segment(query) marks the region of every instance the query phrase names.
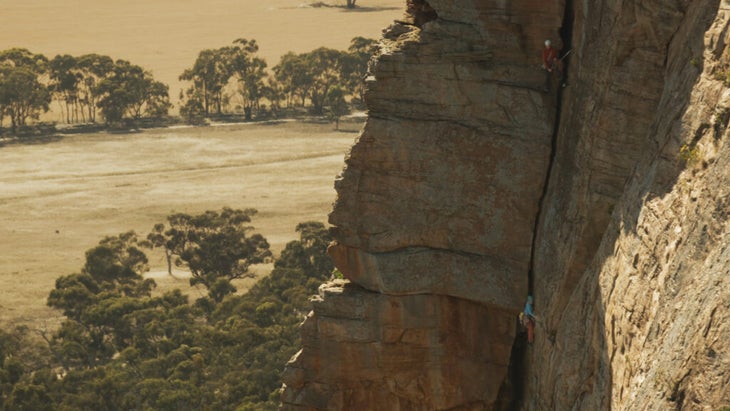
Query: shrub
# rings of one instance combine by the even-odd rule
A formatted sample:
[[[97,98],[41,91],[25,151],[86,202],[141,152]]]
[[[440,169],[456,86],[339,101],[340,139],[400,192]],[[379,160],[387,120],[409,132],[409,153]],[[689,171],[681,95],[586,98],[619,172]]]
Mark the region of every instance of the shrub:
[[[681,146],[679,154],[681,159],[688,165],[693,165],[697,163],[700,159],[700,155],[699,148],[695,145],[689,144],[685,144]]]

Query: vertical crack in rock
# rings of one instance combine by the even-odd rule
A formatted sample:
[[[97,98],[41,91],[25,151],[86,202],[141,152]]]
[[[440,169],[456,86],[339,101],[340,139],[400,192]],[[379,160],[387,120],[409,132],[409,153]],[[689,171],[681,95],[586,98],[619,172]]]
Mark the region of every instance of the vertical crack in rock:
[[[551,141],[551,149],[548,166],[542,191],[538,204],[538,209],[537,214],[534,220],[534,226],[528,275],[528,290],[530,295],[534,295],[533,285],[535,254],[538,228],[541,220],[544,203],[548,190],[556,153],[557,141],[560,129],[560,125],[562,101],[563,92],[565,88],[558,82],[555,108],[555,112],[553,133]],[[563,45],[563,76],[562,83],[567,84],[568,79],[567,75],[569,70],[568,64],[569,56],[564,55],[571,50],[574,13],[573,9],[572,0],[566,0],[563,23],[559,31]]]
[[[573,0],[566,0],[563,18],[563,23],[559,31],[562,43],[563,65],[563,78],[556,83],[556,92],[553,130],[549,160],[541,195],[538,204],[538,210],[535,218],[531,248],[528,275],[528,294],[535,296],[535,291],[533,287],[535,272],[535,252],[537,244],[537,233],[543,212],[544,202],[547,194],[556,154],[558,137],[560,130],[560,122],[562,111],[563,84],[567,84],[568,78],[568,54],[572,48],[572,40],[574,16]],[[501,401],[499,409],[517,411],[523,408],[526,373],[525,373],[528,345],[523,334],[518,333],[512,348],[508,376],[500,390],[500,397]],[[505,398],[510,398],[509,402]]]

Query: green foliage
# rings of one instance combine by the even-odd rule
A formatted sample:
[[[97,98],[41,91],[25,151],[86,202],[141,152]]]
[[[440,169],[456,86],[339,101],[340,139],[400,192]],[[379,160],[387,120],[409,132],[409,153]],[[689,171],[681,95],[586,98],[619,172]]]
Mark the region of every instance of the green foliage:
[[[200,125],[205,123],[206,110],[203,104],[203,93],[198,89],[189,89],[186,100],[185,95],[181,92],[180,100],[184,101],[180,109],[180,115],[190,124]]]
[[[720,106],[716,108],[714,115],[713,128],[713,136],[716,141],[721,138],[730,121],[730,108]]]
[[[689,165],[693,165],[697,163],[700,159],[700,155],[699,148],[695,145],[689,144],[685,144],[680,147],[680,151],[679,153],[680,157],[685,163]]]
[[[264,262],[271,257],[268,241],[259,234],[247,235],[254,228],[248,225],[256,213],[255,209],[238,210],[223,208],[220,212],[209,211],[196,216],[180,213],[168,216],[169,230],[162,224],[156,225],[148,236],[148,240],[152,246],[164,248],[168,257],[176,257],[175,264],[189,269],[192,274],[191,285],[202,284],[209,290],[209,297],[219,303],[226,295],[237,291],[229,281],[254,276],[249,270],[251,265]]]
[[[332,278],[335,279],[345,279],[344,274],[341,272],[336,268],[335,268],[332,273]]]
[[[232,69],[228,57],[228,52],[224,49],[207,49],[200,52],[192,68],[185,70],[178,79],[186,81],[192,81],[193,85],[187,90],[187,96],[188,101],[195,100],[195,103],[185,103],[185,105],[198,106],[202,106],[203,111],[206,116],[211,113],[211,109],[214,108],[218,114],[221,114],[224,103],[224,89],[232,74]]]
[[[238,89],[242,102],[245,114],[246,120],[251,120],[253,109],[259,109],[259,103],[264,93],[264,79],[266,75],[265,71],[267,63],[262,59],[254,55],[259,49],[258,45],[255,40],[247,40],[242,38],[234,41],[234,46],[225,49],[231,66],[231,73],[238,85]]]
[[[108,77],[114,69],[114,63],[111,57],[94,54],[89,54],[78,57],[67,55],[58,55],[49,62],[50,71],[49,75],[50,79],[49,87],[58,101],[62,103],[68,123],[77,122],[96,122],[98,97],[101,91],[98,87],[100,82]]]
[[[154,286],[154,281],[143,278],[141,274],[147,270],[147,258],[138,246],[137,235],[132,231],[113,237],[107,237],[100,241],[99,245],[86,252],[86,262],[81,273],[59,277],[56,281],[56,288],[49,294],[48,304],[53,307],[62,309],[65,315],[71,319],[78,320],[92,307],[104,299],[115,297],[135,297],[148,296]]]
[[[0,409],[7,410],[52,410],[52,400],[49,396],[49,386],[54,380],[53,366],[48,349],[42,345],[38,339],[33,339],[27,327],[19,327],[11,331],[0,330]]]
[[[306,64],[304,60],[303,55],[290,52],[285,54],[280,58],[280,62],[273,69],[276,82],[281,86],[281,91],[285,96],[287,105],[290,106],[298,99],[303,107],[311,82],[306,69]]]
[[[323,254],[331,239],[323,223],[307,222],[296,226],[301,238],[286,245],[271,274],[259,280],[245,295],[226,293],[224,298],[204,298],[191,305],[179,289],[154,298],[150,294],[152,283],[142,277],[147,261],[133,232],[106,238],[86,253],[86,262],[80,273],[59,278],[48,303],[65,311],[67,319],[48,341],[50,351],[40,351],[43,355],[28,356],[20,347],[27,345],[21,333],[0,332],[0,407],[7,410],[201,410],[277,410],[283,365],[299,348],[299,325],[309,308],[309,298],[332,271],[332,262]],[[161,223],[151,233],[150,246],[164,246],[167,242],[192,241],[202,245],[204,235],[221,230],[222,226],[245,227],[254,211],[224,209],[195,216],[172,215],[168,219],[177,228],[166,230]],[[29,361],[19,361],[19,354]]]
[[[126,118],[135,120],[141,118],[143,114],[154,117],[165,116],[171,106],[169,102],[168,86],[153,79],[150,73],[140,67],[123,60],[117,60],[110,74],[100,82],[94,91],[99,97],[97,104],[108,123],[119,122]]]
[[[220,115],[235,102],[235,109],[242,109],[247,120],[275,115],[283,100],[288,107],[297,106],[304,107],[308,100],[311,104],[311,112],[317,115],[328,114],[337,122],[337,112],[345,112],[344,104],[351,97],[354,103],[362,104],[368,61],[377,50],[375,40],[355,36],[346,52],[322,47],[306,53],[286,53],[269,74],[266,61],[258,56],[259,46],[254,39],[237,39],[229,46],[201,51],[191,68],[184,71],[179,78],[191,82],[190,87],[180,93],[180,115],[190,123],[201,124],[212,114]],[[162,117],[167,115],[171,106],[168,86],[155,80],[149,72],[130,62],[96,54],[78,56],[58,55],[49,61],[45,56],[16,48],[0,52],[0,127],[5,116],[9,117],[14,131],[27,125],[29,119],[38,119],[41,113],[48,111],[52,98],[58,102],[67,123],[96,122],[98,110],[107,124],[132,123],[143,117]],[[331,94],[331,89],[341,88],[342,99]],[[269,101],[271,113],[261,101]]]
[[[315,277],[319,278],[321,276],[331,272],[334,268],[332,261],[326,254],[327,248],[332,240],[328,230],[322,223],[314,221],[310,221],[297,224],[296,231],[300,236],[300,240],[289,242],[285,247],[281,254],[280,258],[275,262],[275,267],[280,268],[302,269],[307,276]],[[322,280],[327,279],[322,276]]]
[[[719,81],[722,81],[723,83],[726,87],[730,87],[730,70],[721,70],[714,73],[714,78]]]
[[[65,109],[67,123],[76,122],[96,121],[97,106],[108,123],[118,123],[125,119],[139,119],[144,115],[152,117],[166,116],[170,106],[167,86],[154,80],[151,75],[140,67],[123,60],[113,61],[110,57],[93,54],[89,54],[77,58],[69,55],[59,55],[49,62],[49,88]]]
[[[341,80],[342,61],[345,53],[337,50],[322,47],[303,55],[308,78],[312,79],[308,94],[315,114],[324,114],[323,109],[325,104],[325,100],[331,88],[339,84]]]
[[[327,104],[328,97],[331,89],[338,87],[343,90],[342,95],[354,95],[362,102],[364,91],[364,81],[369,59],[376,50],[376,41],[360,37],[352,38],[350,47],[347,52],[326,48],[321,48],[305,53],[298,54],[288,53],[281,57],[280,62],[273,68],[274,77],[286,99],[288,106],[296,102],[303,107],[307,98],[311,101],[313,114],[324,114],[324,108]],[[342,101],[336,99],[337,105]]]
[[[47,86],[41,82],[41,77],[47,73],[48,63],[46,56],[32,53],[26,49],[20,49],[16,48],[0,52],[0,117],[7,115],[11,120],[13,132],[19,127],[25,126],[29,118],[38,118],[41,112],[48,111],[51,99],[51,95]]]
[[[70,123],[74,120],[78,121],[78,115],[79,99],[78,92],[81,79],[80,73],[75,72],[78,65],[76,57],[68,55],[58,55],[49,62],[50,74],[50,80],[49,88],[59,101],[63,102],[65,106],[67,122]]]
[[[79,84],[79,101],[83,107],[86,107],[88,121],[95,123],[98,100],[100,96],[100,91],[97,87],[101,81],[110,75],[114,67],[114,63],[111,57],[95,54],[81,55],[77,60],[78,69],[81,76],[81,80]]]
[[[51,398],[48,393],[46,386],[29,383],[17,383],[8,397],[7,402],[4,406],[4,409],[16,411],[54,411]]]
[[[247,120],[252,119],[255,112],[260,114],[262,107],[260,101],[265,97],[275,110],[283,99],[289,107],[294,105],[303,106],[309,99],[313,114],[325,115],[325,107],[330,106],[329,113],[346,112],[346,96],[354,95],[361,103],[364,91],[364,78],[370,57],[376,50],[374,40],[356,36],[347,52],[322,47],[307,53],[288,53],[282,56],[279,63],[273,69],[273,77],[267,77],[267,63],[256,55],[260,49],[255,39],[237,39],[229,46],[201,51],[192,68],[184,71],[179,78],[193,83],[182,95],[181,115],[192,123],[201,123],[202,119],[214,113],[221,115],[231,97],[228,91],[234,89]],[[340,87],[342,98],[330,97],[330,90]],[[336,120],[339,116],[335,114],[332,118]]]
[[[360,102],[364,101],[365,83],[365,79],[368,69],[368,65],[371,58],[378,53],[378,45],[376,40],[362,37],[353,38],[343,61],[342,74],[343,80],[343,84]]]
[[[327,106],[329,107],[329,117],[335,120],[336,126],[336,130],[339,130],[339,123],[340,117],[350,112],[350,110],[345,99],[345,91],[339,86],[333,86],[328,92],[326,99]]]

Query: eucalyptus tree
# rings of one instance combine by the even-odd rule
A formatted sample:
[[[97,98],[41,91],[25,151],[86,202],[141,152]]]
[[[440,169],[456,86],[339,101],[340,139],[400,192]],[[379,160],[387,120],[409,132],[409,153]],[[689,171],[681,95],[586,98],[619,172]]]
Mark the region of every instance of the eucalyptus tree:
[[[345,54],[343,51],[322,47],[303,55],[308,77],[311,81],[308,94],[315,114],[322,114],[327,96],[331,88],[342,84],[341,70]]]
[[[97,106],[99,97],[98,85],[111,74],[114,67],[114,62],[112,58],[108,56],[96,54],[86,54],[77,58],[77,66],[81,76],[81,80],[78,87],[79,104],[85,108],[86,114],[86,120],[90,122],[96,122]]]
[[[254,209],[239,210],[225,207],[219,212],[210,210],[198,215],[179,213],[168,216],[168,227],[163,224],[157,224],[147,238],[153,247],[164,248],[168,258],[174,257],[175,265],[188,268],[192,274],[191,285],[201,284],[206,287],[212,300],[219,302],[227,295],[236,291],[231,283],[234,279],[255,277],[250,270],[251,265],[265,262],[272,257],[267,240],[260,234],[248,234],[253,228],[249,224],[256,213]]]
[[[300,106],[304,106],[312,81],[305,59],[303,54],[298,54],[290,52],[283,55],[280,59],[279,63],[273,68],[275,81],[281,86],[281,91],[284,94],[287,106],[295,105],[298,99]]]
[[[95,122],[96,118],[98,98],[101,91],[98,87],[101,82],[112,74],[115,64],[111,57],[95,54],[88,54],[78,57],[67,55],[58,55],[49,62],[50,71],[49,75],[50,79],[49,87],[61,105],[68,123],[75,122]]]
[[[342,75],[343,83],[353,96],[364,102],[365,82],[365,78],[367,74],[369,61],[378,51],[378,44],[376,40],[358,36],[352,39],[346,55],[342,58]]]
[[[123,60],[117,60],[108,77],[104,78],[95,88],[95,92],[99,99],[97,104],[108,123],[121,121],[125,118],[138,119],[144,114],[155,117],[165,115],[170,107],[168,90],[168,86],[153,79],[150,73],[140,67]]]
[[[19,127],[25,126],[29,118],[38,119],[41,112],[48,111],[51,98],[51,94],[43,79],[48,74],[48,59],[40,54],[35,54],[26,49],[16,48],[0,52],[0,109],[3,115],[10,116],[13,132]]]
[[[223,49],[228,55],[232,78],[234,78],[237,84],[237,89],[242,99],[242,103],[247,121],[251,119],[253,110],[259,108],[259,101],[263,97],[264,89],[264,79],[267,75],[266,70],[267,65],[264,59],[255,56],[259,49],[257,42],[253,39],[249,40],[241,38],[234,41],[234,45]]]
[[[231,76],[231,66],[229,63],[228,52],[224,49],[207,49],[200,52],[192,68],[186,70],[180,75],[179,79],[185,81],[191,81],[192,85],[186,92],[187,99],[199,99],[205,115],[209,115],[213,109],[217,114],[221,114],[225,100],[224,90]]]
[[[335,85],[329,89],[326,98],[326,104],[329,109],[328,113],[331,119],[334,119],[336,124],[335,129],[339,131],[339,123],[342,116],[349,113],[350,111],[349,107],[345,98],[345,91],[341,86]]]
[[[97,246],[87,251],[85,264],[80,273],[59,277],[48,298],[48,306],[61,309],[67,318],[52,341],[52,347],[64,360],[62,365],[67,369],[78,367],[88,368],[108,362],[118,352],[131,342],[125,333],[121,332],[125,314],[139,309],[145,302],[138,298],[149,297],[154,284],[153,280],[143,278],[142,274],[147,270],[147,258],[138,245],[137,237],[132,231],[115,236],[104,238]]]
[[[171,410],[275,410],[279,408],[282,366],[301,347],[299,325],[311,308],[310,297],[331,274],[334,265],[324,252],[332,238],[321,222],[304,222],[295,227],[301,238],[287,244],[269,275],[263,277],[245,293],[226,295],[220,302],[209,299],[211,310],[201,310],[200,300],[192,305],[179,289],[159,295],[151,294],[153,280],[143,278],[148,263],[135,234],[130,232],[106,238],[87,252],[85,264],[79,273],[60,277],[49,296],[49,305],[61,309],[66,317],[58,330],[41,335],[49,347],[28,358],[27,338],[16,332],[0,331],[0,408],[7,410]],[[199,216],[169,217],[177,222],[188,221],[196,229],[181,229],[173,240],[193,241],[187,246],[205,248],[202,244],[219,234],[220,223],[234,231],[247,226],[253,211],[224,209],[219,212],[207,212]],[[215,267],[220,254],[212,253],[206,266]]]
[[[49,75],[50,79],[49,88],[52,93],[60,104],[62,113],[66,115],[66,123],[79,122],[79,111],[83,114],[83,110],[80,110],[79,97],[79,87],[82,77],[78,70],[78,62],[76,58],[70,55],[58,55],[49,61]]]

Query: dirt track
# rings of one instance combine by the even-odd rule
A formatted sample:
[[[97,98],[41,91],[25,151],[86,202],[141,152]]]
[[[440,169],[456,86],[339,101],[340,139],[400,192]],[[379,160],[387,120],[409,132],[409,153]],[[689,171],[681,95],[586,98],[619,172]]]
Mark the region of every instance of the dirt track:
[[[0,326],[15,323],[42,323],[43,318],[57,314],[45,307],[45,300],[57,276],[77,272],[83,263],[85,251],[96,244],[100,238],[132,229],[143,235],[172,212],[196,213],[224,206],[259,209],[252,225],[269,240],[277,253],[286,242],[296,238],[295,225],[306,220],[325,221],[335,197],[333,180],[343,167],[344,156],[357,134],[332,131],[332,126],[289,123],[276,125],[238,125],[215,127],[152,130],[134,134],[99,134],[67,136],[61,140],[38,145],[10,145],[0,148],[0,278],[3,287],[0,294]],[[163,271],[165,267],[161,256],[154,256],[150,263],[152,271]],[[159,278],[162,286],[184,286],[188,281]]]

